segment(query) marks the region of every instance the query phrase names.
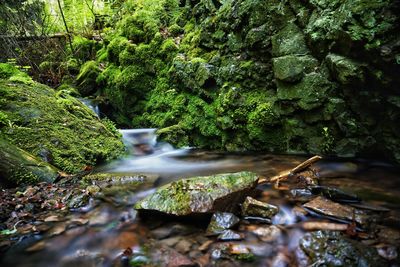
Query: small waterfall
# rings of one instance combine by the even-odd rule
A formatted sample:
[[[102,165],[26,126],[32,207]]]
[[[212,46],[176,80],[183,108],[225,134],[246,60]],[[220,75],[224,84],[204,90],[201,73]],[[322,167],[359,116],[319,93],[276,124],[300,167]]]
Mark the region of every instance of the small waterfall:
[[[100,117],[100,112],[98,104],[94,99],[84,98],[78,98],[78,100],[79,100],[90,109],[98,116],[96,117]]]
[[[207,175],[218,172],[225,172],[225,170],[242,170],[243,164],[238,164],[241,160],[233,159],[225,159],[223,158],[211,160],[204,159],[190,160],[190,155],[195,151],[188,148],[176,149],[169,143],[157,141],[156,129],[152,128],[146,129],[124,129],[118,130],[122,133],[123,141],[130,155],[117,160],[97,169],[101,172],[120,173],[152,173],[161,174],[163,179],[162,183],[170,181],[170,179],[174,179],[181,175],[189,176],[203,175]]]
[[[131,154],[139,156],[140,155],[148,155],[156,153],[157,154],[172,151],[173,149],[172,145],[164,142],[157,142],[156,129],[152,128],[147,129],[121,129],[120,131],[122,135],[124,143],[130,153]]]

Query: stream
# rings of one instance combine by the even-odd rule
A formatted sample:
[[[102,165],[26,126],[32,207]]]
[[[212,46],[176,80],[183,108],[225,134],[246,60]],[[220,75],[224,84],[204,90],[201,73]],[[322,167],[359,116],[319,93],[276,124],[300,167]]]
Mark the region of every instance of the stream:
[[[282,171],[290,169],[306,159],[306,156],[244,153],[225,153],[187,148],[175,150],[170,144],[157,142],[154,129],[138,129],[136,130],[121,130],[125,144],[130,153],[127,157],[97,168],[93,173],[104,173],[129,175],[139,173],[153,178],[138,185],[123,184],[109,185],[106,192],[99,197],[92,197],[85,206],[79,207],[61,215],[53,220],[46,218],[48,227],[44,230],[20,236],[15,245],[10,248],[0,260],[1,266],[151,266],[156,262],[158,266],[308,266],[304,256],[299,249],[299,242],[307,231],[304,222],[333,222],[328,216],[305,211],[300,206],[305,201],[300,201],[288,193],[287,189],[276,189],[270,185],[262,185],[257,199],[279,206],[279,213],[268,223],[259,220],[243,219],[238,229],[243,238],[238,241],[221,241],[204,234],[209,221],[193,220],[183,220],[158,217],[142,218],[132,207],[137,201],[154,192],[155,188],[180,178],[243,171],[252,171],[264,177],[271,177]],[[372,233],[367,230],[361,230],[365,235],[355,239],[372,247],[382,256],[381,261],[398,267],[398,258],[388,256],[397,251],[400,238],[400,184],[399,169],[389,163],[356,159],[332,159],[322,159],[314,166],[319,172],[319,184],[340,189],[355,194],[364,201],[358,206],[371,210],[375,208],[380,212],[386,213],[385,218],[374,231],[374,237],[364,237]],[[382,247],[392,249],[388,251],[378,251]]]

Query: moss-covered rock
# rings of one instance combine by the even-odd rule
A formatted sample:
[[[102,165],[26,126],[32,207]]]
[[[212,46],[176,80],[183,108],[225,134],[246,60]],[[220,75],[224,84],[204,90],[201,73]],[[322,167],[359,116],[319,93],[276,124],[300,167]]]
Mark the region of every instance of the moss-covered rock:
[[[97,78],[100,73],[100,69],[97,62],[95,61],[87,61],[81,68],[79,73],[76,79],[78,86],[79,91],[82,96],[87,96],[94,93],[98,88],[98,86],[96,82]]]
[[[80,170],[86,165],[94,165],[116,157],[122,153],[124,149],[119,134],[112,124],[102,122],[93,112],[77,99],[69,95],[64,91],[57,92],[46,86],[36,83],[26,84],[19,82],[12,82],[12,78],[8,80],[0,80],[0,112],[7,117],[0,127],[1,135],[14,145],[30,153],[67,172],[75,172]]]
[[[329,68],[332,73],[332,76],[343,85],[353,85],[362,84],[365,80],[365,76],[364,67],[362,64],[358,63],[351,59],[335,54],[327,54],[326,60]]]
[[[323,105],[328,96],[334,88],[334,84],[327,80],[325,76],[315,72],[304,76],[301,82],[295,84],[291,84],[283,82],[277,81],[277,98],[280,100],[288,100],[295,101],[299,108],[306,110],[310,110]]]
[[[310,56],[301,56],[289,55],[287,56],[279,57],[273,59],[273,67],[275,78],[285,82],[295,82],[300,80],[304,75],[314,71],[318,67],[319,63],[316,59]]]
[[[206,148],[236,150],[261,150],[285,152],[327,153],[339,155],[354,155],[358,153],[378,154],[398,159],[400,143],[396,123],[400,115],[400,109],[389,98],[398,96],[399,72],[398,31],[400,7],[390,0],[334,1],[301,0],[285,1],[272,0],[267,3],[261,0],[215,1],[204,0],[183,2],[177,0],[159,1],[151,0],[135,1],[127,0],[121,6],[121,16],[116,18],[116,28],[105,36],[103,48],[98,51],[97,61],[102,69],[96,80],[100,88],[97,92],[109,103],[107,114],[119,125],[131,127],[152,127],[162,129],[162,137],[180,146],[188,145]]]
[[[184,179],[162,186],[153,194],[140,201],[135,205],[135,209],[143,211],[155,211],[173,215],[183,216],[201,214],[210,214],[219,211],[225,211],[232,212],[238,210],[238,205],[243,201],[245,197],[253,193],[254,188],[257,184],[258,178],[256,174],[248,172],[242,172],[238,173],[221,174],[210,176],[196,177],[188,179]]]
[[[282,56],[294,54],[300,55],[309,53],[306,43],[304,35],[300,28],[293,23],[289,23],[288,25],[272,37],[272,54],[277,57]]]

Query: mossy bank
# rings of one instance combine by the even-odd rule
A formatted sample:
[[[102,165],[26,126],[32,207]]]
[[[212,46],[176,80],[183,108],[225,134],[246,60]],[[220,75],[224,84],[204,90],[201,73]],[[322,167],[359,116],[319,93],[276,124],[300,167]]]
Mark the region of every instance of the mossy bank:
[[[73,173],[79,171],[87,165],[95,165],[119,156],[125,150],[119,134],[111,122],[99,119],[93,112],[78,100],[70,95],[68,90],[56,91],[49,87],[32,81],[30,77],[13,66],[6,64],[0,64],[0,137],[17,147],[46,162],[66,172]]]
[[[400,160],[398,119],[400,112],[399,82],[400,60],[398,4],[389,0],[331,1],[309,0],[270,1],[253,0],[225,1],[128,0],[122,6],[115,29],[107,33],[95,60],[83,65],[79,78],[82,93],[99,95],[104,101],[104,111],[120,125],[132,127],[157,127],[161,137],[179,146],[188,145],[207,148],[233,150],[264,150],[274,152],[300,152],[352,156],[360,153]],[[96,84],[89,90],[87,84]]]

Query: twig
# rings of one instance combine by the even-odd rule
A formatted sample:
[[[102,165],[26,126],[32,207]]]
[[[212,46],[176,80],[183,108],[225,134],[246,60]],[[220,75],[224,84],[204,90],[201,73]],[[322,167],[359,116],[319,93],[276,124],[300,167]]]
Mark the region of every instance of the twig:
[[[313,164],[321,159],[322,159],[322,157],[317,155],[310,158],[298,165],[294,168],[290,170],[282,172],[279,174],[268,179],[266,178],[261,178],[258,182],[258,184],[263,184],[269,182],[278,182],[281,180],[286,179],[291,176],[304,170],[311,166]]]

